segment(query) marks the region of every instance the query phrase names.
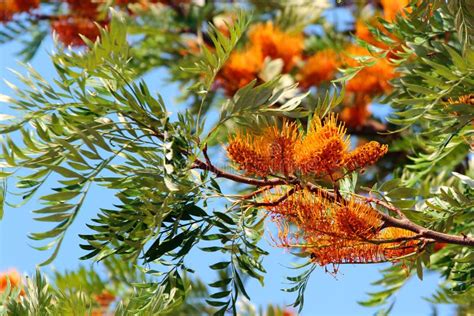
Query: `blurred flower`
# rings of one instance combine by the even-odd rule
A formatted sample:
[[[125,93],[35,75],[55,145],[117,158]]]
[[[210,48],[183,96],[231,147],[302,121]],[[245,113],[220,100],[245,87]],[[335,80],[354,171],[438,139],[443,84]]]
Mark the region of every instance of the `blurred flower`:
[[[116,296],[106,290],[104,290],[99,294],[95,295],[94,300],[102,307],[108,307],[116,298]]]
[[[14,288],[22,287],[22,278],[20,274],[17,270],[12,269],[5,272],[1,272],[0,275],[0,293],[4,292],[6,290],[8,283],[7,279],[8,279],[10,283],[10,287],[13,289]],[[24,288],[22,288],[20,292],[20,295],[24,295],[25,293],[23,289]]]
[[[89,39],[93,41],[101,34],[98,27],[94,22],[94,20],[89,18],[76,16],[61,16],[56,20],[51,23],[52,30],[57,33],[59,39],[64,45],[79,46],[84,45],[84,41],[80,36],[80,34]]]
[[[18,13],[27,12],[38,7],[40,3],[40,0],[0,0],[0,22],[6,22],[10,21],[14,14]]]
[[[260,47],[263,57],[270,57],[273,59],[281,58],[284,62],[284,71],[286,72],[292,69],[296,62],[301,56],[304,45],[303,33],[289,33],[281,31],[278,27],[274,26],[272,22],[268,21],[269,22],[254,25],[249,32],[249,40],[252,45]]]
[[[8,22],[12,17],[14,13],[12,10],[12,8],[8,5],[8,1],[0,1],[0,22]]]
[[[339,64],[336,53],[330,49],[326,49],[317,52],[312,56],[307,59],[304,65],[301,69],[299,73],[298,80],[301,86],[302,87],[307,89],[311,86],[318,86],[322,83],[334,79]]]
[[[360,93],[365,94],[370,96],[374,96],[390,92],[392,88],[388,81],[398,76],[395,69],[386,59],[378,56],[374,56],[365,48],[353,45],[346,49],[348,55],[345,59],[345,62],[348,67],[359,67],[363,65],[351,56],[369,56],[374,57],[368,61],[374,64],[364,66],[354,77],[347,82],[346,87],[346,92]]]
[[[454,99],[453,98],[449,98],[448,100],[448,104],[461,104],[474,105],[474,93],[470,93],[472,94],[467,94]]]
[[[232,95],[240,88],[251,82],[252,80],[257,78],[263,64],[263,56],[259,47],[255,46],[253,46],[243,51],[239,51],[233,52],[219,74],[218,79],[218,84],[225,90],[228,95]]]
[[[403,13],[403,9],[409,4],[409,0],[381,0],[381,4],[383,8],[384,15],[384,19],[390,22],[394,21],[395,17],[398,13]]]
[[[93,296],[93,298],[100,307],[92,311],[91,316],[97,316],[110,315],[107,312],[109,308],[110,305],[115,301],[116,297],[115,295],[111,293],[107,290],[103,290],[100,294],[97,294]]]
[[[105,0],[62,0],[64,1],[68,4],[69,8],[70,14],[76,16],[90,17],[93,18],[97,16],[98,12],[99,6],[105,3]]]
[[[14,12],[26,12],[30,11],[30,10],[38,7],[40,3],[40,0],[6,0],[5,3],[10,3],[9,7],[10,6]]]
[[[368,21],[361,20],[357,20],[355,24],[355,33],[356,37],[370,44],[380,48],[383,49],[389,49],[388,45],[375,39],[374,35],[373,35],[369,29],[368,24],[373,26],[380,30],[380,31],[384,32],[385,29],[383,27],[376,19],[372,19]]]
[[[353,128],[364,125],[371,114],[369,108],[369,106],[371,99],[368,95],[362,94],[351,94],[349,98],[347,96],[344,102],[344,107],[341,112],[340,117],[346,124],[348,126]]]

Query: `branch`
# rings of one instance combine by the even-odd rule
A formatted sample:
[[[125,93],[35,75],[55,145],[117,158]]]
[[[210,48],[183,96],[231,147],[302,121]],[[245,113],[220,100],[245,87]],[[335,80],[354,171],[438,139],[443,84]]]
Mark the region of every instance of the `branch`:
[[[268,207],[275,206],[279,204],[287,199],[297,191],[299,189],[292,188],[291,189],[287,191],[284,195],[273,201],[269,202],[267,202],[253,203],[254,206],[261,207]]]
[[[474,238],[466,236],[459,236],[447,234],[431,230],[414,223],[404,216],[400,219],[395,218],[385,213],[375,209],[380,215],[383,221],[385,227],[392,227],[401,228],[416,233],[421,238],[432,239],[433,241],[474,247]],[[307,183],[307,188],[314,192],[318,192],[326,198],[333,200],[338,199],[334,193],[324,190],[311,183]],[[382,201],[373,198],[360,196],[359,198],[364,200],[367,202],[373,202],[386,208],[393,211],[398,214],[402,214],[401,210]]]
[[[216,177],[220,178],[224,178],[240,183],[258,186],[271,186],[292,184],[296,184],[298,183],[297,179],[291,179],[289,182],[288,180],[275,178],[276,179],[257,179],[243,176],[229,173],[217,168],[212,164],[207,163],[199,159],[196,159],[191,167],[193,169],[199,169],[209,171],[213,173]]]
[[[383,201],[370,197],[359,196],[360,199],[364,200],[368,203],[375,203],[399,215],[400,219],[395,218],[379,210],[375,209],[380,215],[384,223],[384,227],[394,227],[404,229],[416,233],[420,239],[429,239],[438,242],[468,246],[474,247],[474,238],[463,235],[459,236],[447,234],[431,230],[423,227],[410,221],[399,209]],[[216,177],[225,178],[240,183],[258,186],[268,186],[287,185],[291,184],[296,185],[301,183],[298,178],[292,178],[288,180],[276,178],[272,179],[256,179],[226,172],[214,166],[207,155],[206,148],[204,148],[203,153],[207,162],[196,159],[190,168],[211,171]],[[309,182],[304,185],[312,192],[316,192],[326,199],[338,202],[339,199],[336,193],[325,190]],[[257,206],[273,206],[273,203],[277,203],[275,205],[284,200],[290,195],[295,192],[291,190],[282,197],[274,202],[263,203],[256,203]]]

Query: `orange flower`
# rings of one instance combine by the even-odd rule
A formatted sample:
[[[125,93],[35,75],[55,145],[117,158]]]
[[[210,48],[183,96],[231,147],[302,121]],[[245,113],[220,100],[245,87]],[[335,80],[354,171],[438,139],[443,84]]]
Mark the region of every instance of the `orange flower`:
[[[80,46],[84,45],[84,41],[82,39],[79,35],[80,34],[89,39],[93,41],[100,35],[99,29],[92,19],[84,17],[72,16],[62,16],[57,20],[52,22],[51,26],[53,30],[57,33],[60,41],[65,45]]]
[[[345,105],[340,115],[341,120],[345,122],[347,126],[352,127],[356,127],[364,125],[371,114],[369,108],[370,101],[370,97],[366,95],[362,94],[353,94],[354,98],[352,104],[348,105],[347,104],[348,101],[345,101]]]
[[[68,4],[70,13],[74,15],[75,16],[80,16],[93,18],[97,16],[98,15],[99,7],[105,3],[107,1],[103,0],[63,0]]]
[[[341,123],[337,125],[336,117],[331,114],[325,120],[323,124],[317,116],[311,121],[309,130],[305,137],[296,144],[295,149],[295,161],[298,168],[302,173],[321,173],[330,174],[342,165],[343,158],[349,147],[349,138],[345,136],[345,128]]]
[[[374,141],[372,141],[359,147],[355,150],[347,155],[344,159],[344,165],[349,171],[353,171],[375,163],[380,158],[387,153],[388,149],[387,145],[382,145]]]
[[[26,12],[30,11],[30,10],[38,7],[40,3],[40,0],[6,0],[7,6],[11,7],[13,12]],[[7,4],[10,3],[10,5]]]
[[[367,25],[367,23],[374,26],[381,31],[385,33],[387,33],[386,29],[376,20],[374,18],[373,20],[367,21],[357,20],[355,26],[355,35],[360,39],[370,44],[380,48],[383,49],[389,49],[389,46],[375,39],[374,35],[372,34]]]
[[[219,86],[223,87],[228,95],[232,95],[240,88],[257,78],[262,68],[265,57],[269,57],[273,59],[281,58],[284,63],[284,71],[288,71],[292,69],[294,65],[299,58],[303,49],[303,34],[290,34],[281,31],[270,22],[263,24],[258,24],[252,27],[249,32],[250,43],[243,51],[237,52],[233,52],[219,74],[218,79]]]
[[[435,252],[437,252],[441,250],[447,246],[447,243],[439,242],[435,242],[433,250]]]
[[[397,14],[399,13],[403,13],[403,9],[409,4],[409,0],[381,0],[381,3],[383,7],[384,13],[384,19],[390,22],[394,21]]]
[[[104,290],[99,294],[94,296],[95,300],[101,307],[106,308],[116,299],[115,295],[106,290]]]
[[[233,52],[221,71],[220,70],[218,81],[219,85],[223,87],[228,95],[233,95],[236,91],[252,81],[254,79],[256,79],[263,65],[263,56],[259,47],[255,46],[251,46],[250,48],[240,52]]]
[[[310,254],[313,261],[320,265],[348,263],[373,263],[396,260],[403,256],[416,252],[418,248],[418,241],[412,237],[416,235],[409,231],[397,228],[382,228],[383,222],[379,213],[367,204],[362,204],[354,199],[337,202],[327,200],[323,195],[311,192],[306,189],[295,193],[276,205],[266,207],[268,212],[275,215],[279,229],[280,246],[291,248],[299,248]],[[265,198],[266,201],[275,201],[274,195],[271,199]]]
[[[8,22],[12,18],[14,14],[23,12],[27,12],[33,9],[38,7],[40,3],[40,0],[0,0],[0,22]]]
[[[14,12],[10,6],[9,5],[9,1],[0,1],[0,22],[6,22],[10,21],[14,13]]]
[[[304,39],[302,33],[296,33],[296,34],[284,32],[270,22],[254,25],[249,32],[249,39],[252,45],[259,46],[264,57],[270,57],[273,59],[281,58],[284,63],[284,71],[288,72],[292,69],[296,62],[300,57],[304,47]]]
[[[383,254],[377,245],[370,244],[368,240],[375,238],[380,230],[382,222],[378,213],[369,206],[359,203],[354,199],[342,204],[329,201],[319,194],[312,193],[306,189],[295,193],[277,205],[265,208],[272,214],[276,214],[281,222],[279,236],[282,246],[291,248],[296,247],[303,248],[305,252],[311,253],[314,261],[322,266],[331,263],[335,264],[349,262],[379,262],[384,260]],[[289,222],[293,224],[295,231],[291,237]]]
[[[373,163],[386,153],[387,147],[376,142],[372,142],[358,148],[354,152],[349,152],[349,137],[345,135],[345,128],[342,123],[337,123],[335,115],[331,114],[322,122],[317,116],[310,122],[309,130],[305,136],[298,132],[295,124],[284,123],[282,128],[270,127],[265,128],[261,134],[244,134],[240,132],[230,140],[227,152],[230,159],[237,164],[238,169],[244,170],[249,174],[253,174],[264,177],[273,174],[291,175],[297,172],[301,174],[317,174],[321,176],[328,176],[333,180],[335,174],[345,167],[350,171],[358,169]]]
[[[400,228],[390,227],[382,230],[379,234],[378,239],[390,241],[390,240],[408,238],[406,241],[401,241],[384,243],[380,244],[381,251],[383,252],[384,256],[388,260],[396,260],[399,258],[416,252],[418,247],[418,241],[413,239],[412,240],[408,239],[414,237],[415,233]]]
[[[346,83],[346,92],[362,93],[371,96],[378,95],[390,92],[392,88],[388,81],[396,77],[397,75],[393,66],[384,58],[377,58],[377,56],[372,56],[375,57],[373,65],[365,67],[361,70],[351,79]],[[364,48],[357,46],[351,46],[347,49],[348,55],[359,56],[370,56],[371,54]],[[362,66],[354,58],[347,57],[346,62],[349,67],[355,67]]]
[[[329,49],[321,50],[309,58],[308,58],[304,66],[300,71],[299,75],[300,77],[299,81],[301,86],[304,88],[308,88],[311,86],[319,86],[322,82],[329,81],[335,77],[336,71],[339,64],[336,54],[333,50]]]
[[[22,287],[22,280],[21,276],[18,271],[17,271],[13,269],[8,271],[0,273],[0,293],[4,292],[6,290],[8,282],[7,279],[9,280],[11,288],[15,288]],[[25,293],[23,289],[21,289],[20,294],[20,295],[24,295]]]
[[[448,101],[449,104],[463,104],[474,105],[474,93],[470,93],[472,94],[468,94],[458,97],[457,99],[449,98]]]
[[[244,170],[248,173],[260,176],[266,176],[270,174],[281,174],[288,175],[294,173],[294,164],[293,157],[294,145],[298,135],[295,123],[284,123],[281,130],[275,127],[269,127],[263,130],[262,135],[243,135],[239,133],[230,141],[227,150],[230,159],[237,163],[239,169]]]

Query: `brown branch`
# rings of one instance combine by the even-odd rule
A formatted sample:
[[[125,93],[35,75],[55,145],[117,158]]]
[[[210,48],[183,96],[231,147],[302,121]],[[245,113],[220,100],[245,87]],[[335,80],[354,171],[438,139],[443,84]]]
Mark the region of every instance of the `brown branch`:
[[[290,180],[274,178],[275,179],[257,179],[243,176],[229,173],[222,170],[218,168],[211,164],[209,164],[199,159],[196,159],[191,167],[191,168],[196,169],[206,170],[212,172],[216,177],[220,178],[224,178],[240,183],[258,186],[271,186],[292,184],[296,184],[298,183],[297,179],[292,179]]]
[[[466,236],[459,236],[447,234],[431,230],[414,223],[405,217],[400,219],[395,218],[387,214],[376,209],[380,215],[384,223],[384,227],[394,227],[408,230],[417,234],[422,238],[431,239],[434,241],[467,246],[474,246],[474,238]],[[324,190],[309,182],[306,186],[313,192],[317,192],[321,194],[326,198],[336,200],[337,198],[334,193]],[[368,202],[373,202],[397,213],[402,213],[399,209],[384,202],[370,197],[359,197]]]
[[[383,201],[376,199],[372,197],[364,197],[364,200],[369,203],[373,202],[374,203],[383,207],[397,214],[400,218],[405,219],[406,217],[404,213],[399,209]]]
[[[272,188],[272,186],[265,186],[258,189],[247,194],[241,195],[238,197],[242,200],[247,200],[252,198]]]
[[[261,207],[268,207],[275,206],[279,204],[287,199],[297,191],[299,189],[293,188],[289,189],[284,195],[273,201],[269,202],[265,202],[253,203],[254,206]]]
[[[401,216],[400,220],[376,209],[384,223],[384,227],[394,227],[404,229],[415,233],[420,236],[420,239],[429,239],[438,242],[468,246],[474,247],[474,238],[465,235],[459,236],[447,234],[428,229],[412,222],[404,216],[401,210],[383,201],[378,200],[372,197],[359,197],[369,203],[374,203],[383,207]],[[219,169],[213,165],[205,152],[206,163],[199,159],[195,160],[191,168],[205,170],[212,172],[216,177],[225,178],[240,183],[258,186],[271,186],[295,184],[300,184],[299,180],[295,178],[287,180],[275,178],[271,179],[257,179],[229,173]],[[309,182],[304,185],[312,192],[316,192],[323,197],[338,202],[337,194],[320,188]]]

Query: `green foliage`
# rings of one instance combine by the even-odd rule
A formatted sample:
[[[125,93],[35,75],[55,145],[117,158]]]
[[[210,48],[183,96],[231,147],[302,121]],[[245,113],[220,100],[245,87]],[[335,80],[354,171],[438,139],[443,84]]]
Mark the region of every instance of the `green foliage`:
[[[236,22],[232,25],[228,25],[229,37],[226,36],[211,24],[209,24],[209,30],[208,34],[215,50],[211,52],[206,46],[201,46],[203,57],[201,60],[195,63],[195,67],[184,69],[186,71],[205,75],[204,76],[199,83],[189,89],[196,89],[198,93],[203,94],[208,93],[217,74],[227,60],[243,33],[246,29],[251,19],[241,11],[238,15]]]
[[[49,264],[56,258],[66,234],[78,215],[91,190],[98,184],[116,196],[114,205],[100,210],[87,226],[90,230],[80,235],[86,254],[81,258],[102,262],[108,271],[105,277],[93,268],[55,274],[51,284],[39,271],[28,283],[24,297],[9,285],[0,296],[0,314],[86,314],[98,307],[95,296],[107,291],[118,297],[114,312],[118,315],[174,315],[239,313],[237,304],[250,299],[245,287],[246,280],[253,279],[263,285],[266,272],[263,261],[268,252],[261,245],[266,213],[226,192],[207,155],[223,143],[236,126],[254,128],[296,119],[302,128],[312,115],[324,116],[344,101],[344,87],[326,86],[309,96],[277,75],[259,84],[254,80],[227,98],[212,89],[217,75],[245,32],[251,18],[241,10],[228,28],[228,37],[211,23],[206,29],[210,48],[202,44],[198,53],[181,58],[169,53],[175,46],[154,51],[157,43],[186,47],[180,37],[182,28],[189,27],[201,44],[206,40],[198,31],[201,24],[219,10],[207,4],[203,7],[191,6],[188,13],[181,16],[173,9],[156,6],[134,19],[123,13],[113,12],[110,27],[100,30],[100,40],[94,43],[86,40],[88,50],[81,53],[60,49],[51,57],[58,78],[51,84],[30,66],[25,66],[28,75],[17,74],[23,87],[8,83],[17,96],[1,96],[17,113],[18,117],[0,116],[1,152],[0,219],[3,214],[3,205],[20,206],[39,197],[43,206],[33,209],[36,220],[52,224],[48,230],[30,234],[32,239],[41,243],[37,249],[50,252],[43,265]],[[468,164],[473,115],[472,104],[449,102],[470,93],[474,82],[474,52],[472,48],[472,15],[467,1],[440,2],[416,7],[407,18],[381,24],[403,42],[392,63],[398,63],[400,76],[395,80],[393,93],[386,98],[395,111],[389,119],[396,135],[390,150],[411,156],[408,166],[390,162],[387,178],[384,173],[345,177],[338,184],[342,198],[366,189],[358,184],[373,183],[366,190],[373,196],[395,207],[409,220],[428,229],[456,235],[472,235],[474,228],[471,222],[474,207],[473,168]],[[437,249],[437,243],[428,242],[422,250],[403,258],[395,265],[382,271],[382,278],[373,284],[383,288],[369,294],[370,298],[360,304],[367,306],[384,306],[381,315],[390,313],[394,296],[415,272],[421,280],[426,269],[441,272],[445,282],[430,300],[435,303],[452,302],[468,306],[472,300],[473,252],[467,247],[452,245]],[[144,81],[136,79],[149,70],[169,63],[172,79],[189,86],[183,98],[192,102],[187,110],[172,115],[161,96],[152,94]],[[188,277],[196,269],[184,259],[192,250],[223,256],[208,267],[217,273],[217,279],[204,283]],[[295,307],[303,308],[305,291],[316,265],[309,260],[295,268],[303,269],[299,275],[287,278],[291,286],[284,291],[296,293]],[[289,1],[282,5],[269,3],[280,25],[286,29],[299,28],[310,22],[301,20],[302,12]],[[360,57],[361,66],[343,71],[337,82],[344,82],[375,62],[374,58]],[[43,29],[37,29],[23,53],[31,59],[45,34]],[[19,23],[7,27],[0,36],[8,40],[30,27]],[[397,41],[374,27],[375,37],[391,46]],[[309,51],[326,46],[323,40],[313,37]],[[382,213],[397,216],[393,209],[373,204]],[[327,41],[343,46],[337,36],[328,35]],[[218,107],[215,119],[204,114]],[[201,160],[206,160],[207,168],[196,167]],[[18,198],[6,202],[7,192]],[[370,50],[381,51],[368,44],[362,44]],[[137,37],[131,45],[130,34]],[[260,11],[267,4],[257,4]],[[52,190],[43,193],[53,183]],[[294,254],[306,258],[305,253]]]
[[[310,260],[305,263],[300,265],[296,265],[294,269],[301,269],[306,268],[302,273],[295,277],[287,277],[287,281],[288,280],[292,286],[289,288],[284,288],[283,291],[288,292],[296,292],[297,296],[295,300],[292,305],[295,307],[299,307],[299,312],[301,312],[303,308],[304,304],[304,297],[305,291],[312,273],[316,268],[317,266],[313,263]]]

